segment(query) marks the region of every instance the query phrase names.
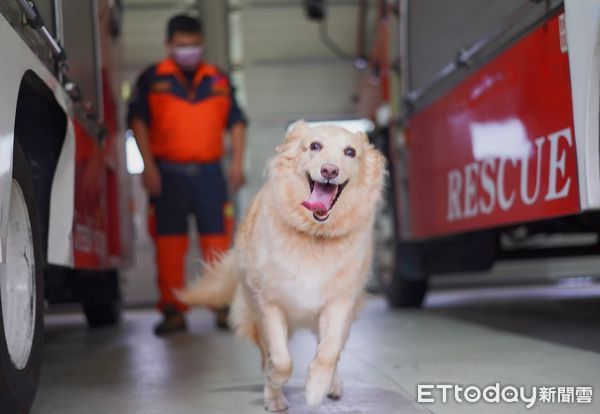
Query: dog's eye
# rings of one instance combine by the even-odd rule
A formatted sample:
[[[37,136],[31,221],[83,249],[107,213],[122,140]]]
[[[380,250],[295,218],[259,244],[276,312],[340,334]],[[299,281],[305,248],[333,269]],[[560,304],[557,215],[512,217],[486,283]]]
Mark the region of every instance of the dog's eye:
[[[322,149],[322,145],[320,142],[316,141],[315,141],[310,144],[310,150],[313,151],[319,151]]]
[[[353,158],[356,156],[356,152],[354,148],[350,147],[348,147],[344,149],[344,154],[349,157]]]

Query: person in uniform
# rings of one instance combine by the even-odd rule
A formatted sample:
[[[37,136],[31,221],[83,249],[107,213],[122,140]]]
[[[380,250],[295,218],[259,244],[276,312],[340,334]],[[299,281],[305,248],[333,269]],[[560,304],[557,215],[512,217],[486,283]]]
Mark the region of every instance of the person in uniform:
[[[168,21],[166,46],[169,56],[157,64],[151,66],[140,75],[131,98],[128,113],[128,123],[134,135],[144,162],[143,183],[150,196],[149,211],[150,232],[155,240],[160,298],[158,306],[164,317],[154,330],[158,336],[186,329],[185,306],[174,296],[174,291],[185,285],[185,257],[188,246],[188,215],[194,215],[197,227],[203,260],[209,263],[230,247],[233,229],[233,209],[228,200],[228,193],[234,193],[244,184],[243,159],[247,119],[236,101],[233,88],[227,75],[213,65],[203,60],[203,34],[201,20],[185,15],[176,15]],[[228,129],[231,139],[231,157],[226,181],[222,171],[221,162],[225,154],[224,135]],[[220,326],[224,322],[221,313]]]

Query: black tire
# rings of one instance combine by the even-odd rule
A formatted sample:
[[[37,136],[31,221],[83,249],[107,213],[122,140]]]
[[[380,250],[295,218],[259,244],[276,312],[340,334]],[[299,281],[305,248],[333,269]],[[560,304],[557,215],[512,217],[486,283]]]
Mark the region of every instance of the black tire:
[[[389,305],[396,308],[418,308],[422,307],[426,293],[428,289],[428,279],[422,280],[414,280],[404,279],[395,275],[390,286],[386,290],[386,295]]]
[[[418,308],[422,306],[428,287],[429,275],[426,269],[421,246],[415,243],[397,242],[396,247],[396,259],[395,268],[393,274],[389,280],[384,281],[384,288],[387,299],[390,306],[398,308]]]
[[[121,309],[120,303],[116,302],[97,304],[84,304],[83,308],[87,321],[89,327],[92,328],[102,327],[115,325],[120,321]]]
[[[376,251],[373,266],[376,275],[379,279],[379,283],[391,307],[421,307],[427,291],[429,275],[425,265],[422,248],[418,243],[402,241],[399,235],[394,230],[391,240],[385,240],[384,245],[376,245],[376,249],[392,249],[396,256],[382,266],[381,251]],[[392,157],[397,157],[397,152],[389,145],[393,142],[394,138],[390,136],[391,131],[386,128],[371,136],[376,147],[387,157],[389,171],[385,204],[380,214],[389,214],[392,219],[392,228],[397,230],[400,217],[400,206],[396,204],[398,192],[401,192],[396,169],[397,162],[392,162]],[[382,220],[381,216],[376,220]]]
[[[32,405],[38,385],[41,362],[43,342],[43,273],[44,261],[42,251],[42,242],[34,195],[32,178],[29,165],[19,145],[15,142],[13,154],[13,172],[12,176],[21,189],[28,212],[33,241],[35,296],[34,300],[35,308],[32,345],[28,360],[22,369],[17,369],[13,363],[9,354],[2,313],[2,308],[0,305],[0,413],[10,414],[15,413],[27,413]]]
[[[77,272],[79,295],[88,324],[89,328],[94,328],[115,325],[120,321],[121,311],[121,298],[119,284],[119,275],[116,270],[102,271],[85,271],[81,270]]]

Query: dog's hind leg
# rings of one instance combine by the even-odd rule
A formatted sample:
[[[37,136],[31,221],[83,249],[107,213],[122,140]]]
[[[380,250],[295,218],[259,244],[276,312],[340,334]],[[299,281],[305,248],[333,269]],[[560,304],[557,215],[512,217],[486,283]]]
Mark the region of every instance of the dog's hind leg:
[[[336,369],[336,373],[335,373],[333,378],[331,387],[327,396],[329,399],[334,400],[338,400],[342,398],[343,392],[343,383]]]
[[[268,364],[268,358],[269,358],[267,346],[265,342],[262,338],[258,338],[257,345],[259,348],[261,355],[261,367],[262,371],[266,373],[267,372]]]
[[[261,368],[263,372],[267,372],[268,353],[267,346],[264,339],[264,335],[261,334],[257,323],[253,321],[251,321],[248,328],[245,331],[250,340],[258,347],[261,355]]]
[[[353,317],[354,303],[352,300],[338,300],[328,304],[322,312],[319,318],[319,342],[316,355],[311,363],[306,384],[306,399],[307,405],[312,408],[318,407],[322,401],[335,385],[334,379],[340,354],[346,342]]]
[[[287,401],[283,393],[282,387],[290,378],[292,371],[292,360],[287,346],[288,336],[288,329],[286,317],[282,310],[278,306],[269,305],[262,309],[262,332],[264,340],[267,346],[267,380],[265,385],[264,396],[266,409],[273,412],[282,411],[286,410],[288,406]]]

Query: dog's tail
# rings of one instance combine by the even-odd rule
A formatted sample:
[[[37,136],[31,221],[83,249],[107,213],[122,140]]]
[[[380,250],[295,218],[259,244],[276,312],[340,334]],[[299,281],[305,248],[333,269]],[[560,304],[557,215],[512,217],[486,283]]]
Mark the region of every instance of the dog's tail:
[[[193,283],[182,290],[174,292],[178,299],[188,305],[206,307],[212,309],[220,309],[229,306],[232,301],[237,287],[238,281],[234,257],[234,251],[231,250],[226,253],[218,260],[210,264],[205,264],[201,277]]]

